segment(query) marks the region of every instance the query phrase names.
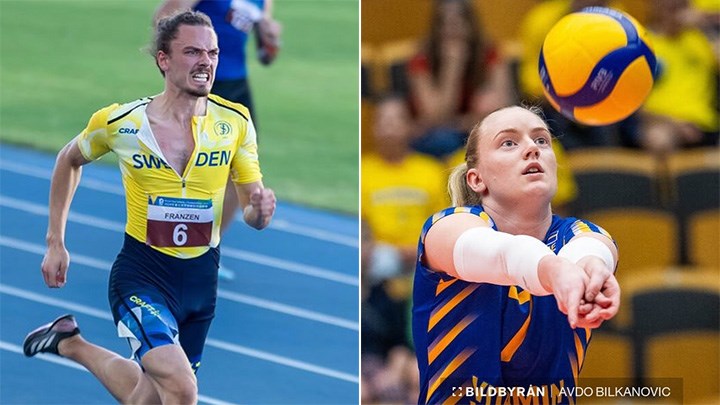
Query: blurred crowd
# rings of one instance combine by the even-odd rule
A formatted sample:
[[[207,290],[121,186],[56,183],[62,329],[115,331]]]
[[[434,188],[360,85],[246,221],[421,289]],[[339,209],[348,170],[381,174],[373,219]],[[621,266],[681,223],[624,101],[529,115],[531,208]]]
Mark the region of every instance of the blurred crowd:
[[[363,126],[362,185],[362,399],[362,403],[415,403],[417,399],[417,367],[409,332],[412,285],[418,237],[424,221],[432,214],[450,205],[446,188],[447,176],[454,165],[465,161],[461,151],[470,129],[488,113],[505,106],[522,103],[541,106],[556,138],[553,147],[558,159],[559,190],[553,202],[553,211],[565,215],[574,215],[573,201],[578,197],[578,185],[566,156],[587,148],[624,148],[640,152],[660,161],[684,149],[718,145],[718,68],[720,60],[720,5],[715,1],[693,0],[654,0],[643,23],[649,32],[660,68],[653,90],[641,110],[617,124],[599,127],[584,126],[565,119],[544,100],[536,62],[545,35],[562,16],[589,6],[607,6],[623,10],[623,1],[553,0],[537,1],[519,23],[517,38],[491,38],[483,27],[476,3],[470,0],[433,0],[425,38],[411,38],[396,56],[383,54],[382,72],[378,74],[378,64],[369,63],[371,49],[363,46],[363,114],[370,117],[370,125]],[[386,75],[384,86],[378,86],[372,75]],[[512,42],[513,47],[500,46],[500,42]]]

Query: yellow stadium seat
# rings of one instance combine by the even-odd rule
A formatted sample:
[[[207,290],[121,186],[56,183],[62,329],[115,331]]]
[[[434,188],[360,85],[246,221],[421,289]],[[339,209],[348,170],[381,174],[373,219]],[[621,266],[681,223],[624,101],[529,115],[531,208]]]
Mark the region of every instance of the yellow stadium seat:
[[[591,212],[582,217],[600,226],[609,232],[618,245],[619,257],[617,276],[618,280],[622,280],[636,269],[654,266],[668,266],[677,263],[678,251],[677,220],[670,212],[655,209],[633,208],[617,208]]]
[[[632,363],[631,340],[623,333],[610,330],[604,332],[605,325],[600,329],[593,332],[581,371],[580,377],[584,379],[590,378],[594,379],[605,378],[631,378],[633,370]]]
[[[379,73],[379,82],[384,92],[388,92],[406,95],[409,91],[408,86],[407,64],[412,57],[418,52],[418,41],[414,39],[406,39],[385,43],[379,48],[377,57]]]
[[[406,70],[408,62],[418,50],[418,41],[414,39],[404,39],[375,44],[363,43],[361,47],[361,92],[364,98],[372,99],[390,93],[407,94],[408,90],[407,74]]]
[[[679,151],[668,157],[667,164],[668,174],[673,206],[680,220],[681,256],[683,262],[688,262],[695,265],[710,265],[719,266],[720,246],[718,240],[719,226],[717,220],[717,212],[720,208],[720,150],[716,147],[706,147]]]
[[[686,403],[696,401],[711,394],[720,395],[720,368],[718,362],[720,355],[720,334],[716,331],[675,332],[649,339],[646,350],[646,360],[645,379],[682,378],[683,382],[683,398]]]
[[[657,177],[658,169],[657,161],[650,154],[635,150],[622,148],[589,148],[567,152],[568,163],[576,179],[578,186],[578,196],[573,205],[575,214],[580,215],[594,210],[629,207],[659,208],[661,204],[661,199],[659,195]]]
[[[688,220],[688,251],[690,262],[695,265],[706,267],[720,268],[720,208],[715,210],[699,212],[690,216]]]
[[[720,394],[720,270],[689,267],[666,269],[650,268],[632,275],[623,282],[623,307],[619,316],[627,318],[629,335],[632,339],[634,374],[637,382],[650,383],[662,378],[680,378],[683,382],[684,402],[691,402]]]

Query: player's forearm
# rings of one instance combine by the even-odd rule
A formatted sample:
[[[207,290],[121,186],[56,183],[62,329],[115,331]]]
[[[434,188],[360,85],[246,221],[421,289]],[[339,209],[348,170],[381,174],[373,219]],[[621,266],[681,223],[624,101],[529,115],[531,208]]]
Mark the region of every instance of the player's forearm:
[[[449,67],[447,67],[440,72],[440,77],[438,82],[434,82],[429,78],[420,79],[418,85],[418,107],[422,116],[431,126],[446,124],[453,116],[459,105],[459,96],[457,92],[461,85],[461,72]]]
[[[70,205],[80,180],[82,171],[81,165],[73,161],[71,154],[72,144],[68,144],[58,155],[52,177],[50,190],[49,203],[49,217],[48,228],[46,236],[46,242],[48,246],[64,246],[64,241],[65,231]]]
[[[155,24],[162,18],[169,16],[178,11],[183,10],[192,9],[200,0],[166,0],[158,6],[153,17],[153,24]]]
[[[273,9],[274,4],[273,0],[266,0],[264,8],[264,16],[265,18],[272,19]]]
[[[546,275],[542,274],[542,264],[548,256],[556,258],[555,254],[542,242],[532,237],[525,235],[513,235],[493,230],[487,227],[476,227],[467,230],[460,235],[455,242],[453,249],[453,259],[454,269],[459,279],[467,281],[500,285],[518,285],[534,295],[548,295],[554,291],[548,287],[552,284],[553,273]]]
[[[459,109],[463,84],[463,77],[465,73],[465,66],[463,61],[453,58],[447,60],[440,68],[438,80],[435,84],[435,89],[436,97],[434,102],[444,107],[447,116],[451,116]]]
[[[546,291],[553,292],[558,288],[557,283],[562,281],[562,269],[566,267],[562,261],[566,260],[555,255],[547,255],[538,261],[537,271],[537,275],[541,285]]]

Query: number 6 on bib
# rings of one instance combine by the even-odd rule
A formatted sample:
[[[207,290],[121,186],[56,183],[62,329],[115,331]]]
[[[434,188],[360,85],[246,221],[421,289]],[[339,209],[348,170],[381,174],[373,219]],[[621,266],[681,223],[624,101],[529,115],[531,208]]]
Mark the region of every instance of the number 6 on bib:
[[[213,215],[212,200],[173,198],[157,196],[153,202],[152,196],[148,198],[147,224],[147,244],[158,247],[188,247],[209,246],[212,234]]]

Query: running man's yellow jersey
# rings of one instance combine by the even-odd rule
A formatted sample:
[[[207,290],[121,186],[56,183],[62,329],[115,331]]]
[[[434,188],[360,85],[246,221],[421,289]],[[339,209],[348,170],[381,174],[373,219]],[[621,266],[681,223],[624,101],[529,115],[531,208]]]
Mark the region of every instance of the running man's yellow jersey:
[[[80,151],[87,160],[94,160],[111,151],[117,154],[126,195],[127,222],[126,231],[130,236],[166,254],[180,258],[196,257],[219,245],[223,198],[229,173],[234,183],[245,184],[258,181],[262,179],[258,159],[255,129],[247,109],[240,104],[233,103],[214,95],[209,95],[206,115],[192,117],[192,130],[195,147],[183,173],[179,173],[167,164],[152,132],[145,111],[152,98],[145,98],[126,104],[114,104],[95,112],[87,126],[76,138]]]

